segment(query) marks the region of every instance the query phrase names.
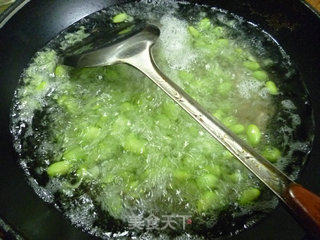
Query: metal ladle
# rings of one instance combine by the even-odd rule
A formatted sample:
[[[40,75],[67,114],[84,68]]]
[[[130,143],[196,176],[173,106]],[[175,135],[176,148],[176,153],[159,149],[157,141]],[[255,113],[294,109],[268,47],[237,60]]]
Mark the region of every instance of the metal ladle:
[[[82,54],[65,57],[65,64],[77,67],[91,67],[104,66],[122,63],[128,64],[138,69],[147,76],[179,105],[239,160],[283,201],[287,205],[291,212],[310,235],[320,239],[320,198],[300,185],[294,182],[259,154],[250,146],[240,139],[216,119],[208,113],[191,97],[182,89],[164,75],[155,64],[152,54],[150,50],[160,35],[160,29],[153,25],[146,25],[144,28],[132,35],[110,46],[102,46]]]

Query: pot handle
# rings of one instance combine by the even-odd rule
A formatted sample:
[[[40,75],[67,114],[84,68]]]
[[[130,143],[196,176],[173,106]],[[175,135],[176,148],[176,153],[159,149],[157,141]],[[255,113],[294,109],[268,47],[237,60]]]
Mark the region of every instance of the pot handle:
[[[284,200],[287,206],[291,209],[293,214],[298,222],[304,227],[308,234],[312,235],[316,239],[320,239],[320,197],[306,189],[302,186],[296,183],[291,183],[288,188],[285,195]]]
[[[304,4],[305,5],[315,14],[319,17],[320,17],[320,0],[301,0],[302,4],[303,2]]]

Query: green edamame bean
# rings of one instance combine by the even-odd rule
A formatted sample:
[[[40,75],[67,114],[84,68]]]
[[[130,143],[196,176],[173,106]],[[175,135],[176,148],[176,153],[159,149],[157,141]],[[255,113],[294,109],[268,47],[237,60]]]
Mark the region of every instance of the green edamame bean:
[[[195,28],[193,26],[189,26],[188,29],[189,33],[195,38],[198,38],[200,35],[199,31]]]
[[[196,48],[202,49],[206,49],[208,48],[208,44],[204,41],[200,39],[196,39],[198,40],[195,40],[193,44],[194,48],[198,49]]]
[[[162,113],[170,119],[170,120],[175,121],[177,119],[178,119],[179,114],[180,110],[178,105],[177,105],[173,102],[170,101],[170,102],[163,103],[162,108]]]
[[[224,151],[222,155],[224,158],[229,159],[233,157],[232,153],[231,153],[228,151]]]
[[[253,72],[253,77],[257,79],[262,81],[266,81],[268,80],[268,76],[266,72],[264,71],[258,71],[260,70]]]
[[[242,64],[248,69],[254,71],[259,69],[260,67],[260,65],[256,62],[250,61],[246,61]]]
[[[73,113],[77,113],[79,110],[79,106],[77,102],[74,98],[71,97],[66,95],[63,95],[58,97],[57,102],[60,106],[65,108],[68,112]]]
[[[67,76],[68,73],[65,66],[61,65],[58,65],[55,70],[54,73],[56,77],[60,77]]]
[[[120,196],[117,196],[115,195],[111,198],[104,198],[104,203],[101,204],[105,204],[103,205],[107,206],[108,210],[112,216],[119,218],[120,217],[122,212],[123,212],[123,201]]]
[[[217,111],[213,113],[213,116],[217,118],[218,120],[222,121],[224,114],[224,112],[220,109],[218,110]]]
[[[104,177],[103,177],[101,181],[104,183],[108,184],[116,181],[117,176],[116,175],[108,174]]]
[[[104,156],[102,157],[110,156],[111,154],[115,154],[119,152],[120,151],[120,147],[119,147],[117,139],[111,136],[108,136],[108,137],[101,141],[98,146],[99,146],[100,154]]]
[[[222,172],[222,170],[220,166],[219,165],[215,165],[213,166],[209,166],[205,168],[212,174],[218,177],[221,176]]]
[[[273,81],[267,81],[265,85],[268,90],[269,93],[273,95],[279,94],[278,93],[278,89]]]
[[[256,188],[251,188],[244,190],[241,195],[239,199],[239,203],[243,205],[248,204],[252,202],[257,199],[260,195],[260,190]]]
[[[211,174],[208,174],[204,175],[198,178],[197,179],[196,181],[199,188],[201,189],[205,189],[212,188],[216,186],[218,182],[218,178],[215,176]]]
[[[84,160],[87,157],[80,146],[74,146],[76,147],[67,148],[63,154],[63,159],[69,162]]]
[[[209,19],[208,18],[204,18],[200,20],[198,24],[199,29],[202,30],[208,30],[210,28],[211,24]]]
[[[118,35],[126,34],[127,33],[131,32],[134,26],[129,26],[131,27],[128,27],[118,33]]]
[[[268,160],[273,163],[278,161],[277,160],[281,157],[281,153],[280,150],[274,147],[268,147],[263,151],[262,155]]]
[[[246,134],[247,132],[247,136],[249,143],[253,145],[253,146],[257,145],[260,141],[261,137],[261,133],[259,129],[256,125],[252,124],[250,124],[247,129]]]
[[[174,171],[173,175],[176,180],[180,182],[184,182],[190,178],[191,176],[191,174],[184,170],[178,170]]]
[[[83,132],[82,135],[84,139],[85,140],[89,142],[94,140],[100,135],[101,131],[101,129],[97,127],[91,126],[87,127]]]
[[[222,120],[222,122],[226,127],[229,127],[235,124],[236,123],[236,119],[232,116],[229,116],[225,118]]]
[[[120,13],[116,15],[112,18],[112,19],[114,23],[120,23],[125,21],[128,20],[129,16],[125,13]]]
[[[70,170],[71,168],[71,164],[67,161],[61,161],[54,163],[50,165],[47,169],[47,174],[51,177],[59,176],[67,174]]]
[[[124,144],[123,146],[125,150],[138,154],[141,154],[145,152],[145,148],[146,142],[145,140],[139,138],[132,134],[130,134],[126,139]]]
[[[36,86],[36,90],[40,91],[45,89],[46,85],[47,87],[47,82],[45,81],[41,81],[43,82],[39,82],[41,83]]]
[[[232,181],[234,183],[238,183],[243,179],[243,175],[239,172],[235,172],[231,174],[226,176],[227,178],[228,179]]]
[[[87,167],[81,166],[76,172],[76,176],[80,179],[85,176],[88,175],[89,172],[88,171],[86,168]],[[97,166],[93,167],[96,168],[96,167]],[[90,173],[91,175],[91,172]]]
[[[211,191],[208,191],[201,195],[201,196],[197,204],[197,208],[198,212],[205,212],[209,210],[210,209],[214,208],[217,203],[219,200],[219,198],[216,193],[215,193]]]
[[[235,134],[239,134],[244,132],[245,128],[242,124],[236,124],[231,126],[230,125],[230,130],[234,132]]]

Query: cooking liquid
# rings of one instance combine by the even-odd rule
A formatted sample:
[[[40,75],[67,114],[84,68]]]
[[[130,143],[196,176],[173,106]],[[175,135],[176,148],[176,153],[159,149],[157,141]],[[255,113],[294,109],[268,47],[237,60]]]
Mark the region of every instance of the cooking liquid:
[[[15,147],[20,156],[21,163],[34,189],[45,201],[54,203],[75,225],[94,235],[104,238],[138,236],[147,239],[158,236],[162,239],[189,239],[234,234],[250,226],[277,205],[277,199],[243,166],[147,78],[135,69],[126,65],[121,65],[77,70],[61,66],[59,53],[89,35],[98,25],[112,28],[111,17],[124,11],[133,18],[146,19],[161,26],[161,35],[153,50],[156,62],[161,70],[227,126],[256,124],[262,133],[261,142],[255,147],[261,154],[266,146],[278,147],[282,154],[275,165],[295,179],[310,150],[312,124],[309,104],[298,75],[289,58],[267,33],[239,17],[218,9],[164,1],[153,3],[143,1],[99,12],[78,23],[55,39],[43,50],[36,55],[22,77],[17,91],[12,116],[12,132],[15,138]],[[72,166],[70,171],[62,176],[48,177],[46,170],[53,162],[68,161]],[[255,71],[264,71],[268,79],[276,83],[280,93],[272,95],[265,86],[266,81],[256,78]],[[248,189],[259,189],[261,195],[250,204],[241,204],[241,195]],[[245,62],[255,62],[259,66],[253,70],[245,66]],[[147,228],[148,220],[158,220],[157,224]],[[200,35],[190,33],[189,26],[196,28]],[[237,135],[247,141],[246,132],[242,131]],[[174,221],[171,227],[166,225],[170,219]],[[210,19],[209,26],[205,23],[204,18]],[[61,67],[58,73],[57,66]]]

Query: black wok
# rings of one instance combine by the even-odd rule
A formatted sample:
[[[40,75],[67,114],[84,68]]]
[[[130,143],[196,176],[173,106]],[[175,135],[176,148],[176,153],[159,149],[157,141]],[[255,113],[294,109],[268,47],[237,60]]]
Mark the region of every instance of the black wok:
[[[0,109],[0,217],[25,239],[93,239],[93,237],[76,228],[51,205],[45,203],[35,194],[19,166],[12,144],[11,135],[9,131],[9,117],[13,94],[18,82],[20,75],[29,62],[32,56],[57,34],[68,26],[91,13],[116,3],[120,4],[128,1],[100,0],[56,0],[33,0],[27,4],[10,19],[6,18],[10,11],[1,19],[2,23],[9,20],[0,31],[0,94],[1,98]],[[207,1],[192,1],[190,2],[202,3],[228,10],[252,22],[256,23],[272,35],[292,58],[300,73],[300,78],[305,82],[310,93],[310,97],[314,112],[316,125],[314,145],[308,162],[297,181],[316,193],[320,193],[319,175],[320,171],[320,150],[319,146],[320,104],[320,18],[299,0],[242,0],[241,2],[232,0],[209,0]],[[281,205],[267,217],[251,228],[233,237],[232,239],[304,239],[304,232]],[[16,6],[23,2],[18,0]]]

